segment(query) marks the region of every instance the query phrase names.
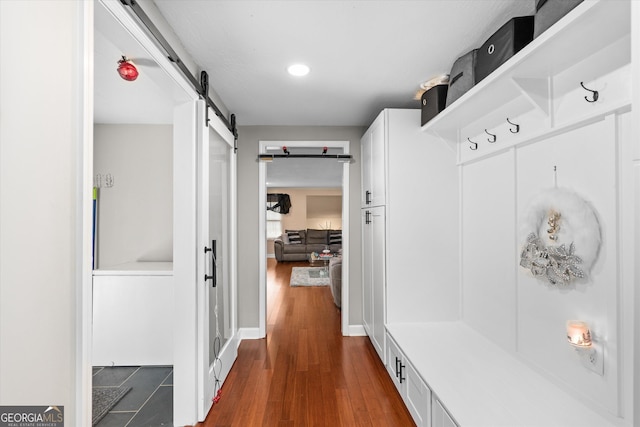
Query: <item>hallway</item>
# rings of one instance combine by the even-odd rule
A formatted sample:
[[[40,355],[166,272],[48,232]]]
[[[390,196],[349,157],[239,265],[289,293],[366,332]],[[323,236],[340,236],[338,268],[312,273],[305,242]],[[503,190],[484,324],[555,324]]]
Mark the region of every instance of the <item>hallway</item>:
[[[279,263],[269,258],[267,267],[268,295],[267,339],[243,341],[238,350],[238,357],[222,389],[222,399],[213,407],[204,423],[199,427],[228,426],[354,426],[358,425],[377,426],[410,426],[414,424],[401,399],[367,337],[344,337],[340,335],[340,311],[334,304],[328,287],[289,287],[292,266],[308,266],[307,262],[291,262]]]

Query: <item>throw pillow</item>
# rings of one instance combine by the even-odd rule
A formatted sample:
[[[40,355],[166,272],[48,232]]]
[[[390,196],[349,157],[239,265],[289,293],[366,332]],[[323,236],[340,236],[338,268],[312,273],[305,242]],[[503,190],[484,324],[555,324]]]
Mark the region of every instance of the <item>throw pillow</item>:
[[[342,242],[342,234],[341,230],[333,231],[333,230],[329,232],[329,243],[332,244],[341,244]]]
[[[298,231],[287,231],[287,233],[289,240],[290,244],[301,244],[302,242],[300,234]]]

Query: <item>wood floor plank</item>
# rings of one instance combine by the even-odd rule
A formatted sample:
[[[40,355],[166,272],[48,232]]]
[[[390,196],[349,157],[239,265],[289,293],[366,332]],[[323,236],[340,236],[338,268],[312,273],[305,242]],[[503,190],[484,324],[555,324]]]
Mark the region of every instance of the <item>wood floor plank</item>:
[[[199,423],[197,427],[246,426],[414,426],[413,422],[376,352],[367,337],[342,337],[340,311],[333,302],[329,287],[289,287],[292,266],[309,266],[303,262],[290,262],[278,263],[270,258],[267,270],[267,338],[259,340],[244,340],[239,347],[237,359],[222,389],[222,399],[214,405],[203,423]]]

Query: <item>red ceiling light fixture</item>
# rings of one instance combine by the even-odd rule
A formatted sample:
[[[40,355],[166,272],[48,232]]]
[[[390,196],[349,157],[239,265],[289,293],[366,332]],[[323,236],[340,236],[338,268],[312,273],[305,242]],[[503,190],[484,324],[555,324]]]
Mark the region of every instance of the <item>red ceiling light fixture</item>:
[[[121,78],[127,81],[134,81],[138,77],[139,73],[137,69],[133,63],[124,56],[122,56],[122,59],[118,61],[118,66],[117,70]]]

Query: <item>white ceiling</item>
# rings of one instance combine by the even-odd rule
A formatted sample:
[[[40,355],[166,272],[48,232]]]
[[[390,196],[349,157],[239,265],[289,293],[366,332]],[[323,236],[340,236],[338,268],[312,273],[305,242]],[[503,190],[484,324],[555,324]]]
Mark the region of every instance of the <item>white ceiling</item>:
[[[448,71],[456,58],[473,48],[477,47],[509,18],[534,13],[534,0],[224,0],[153,0],[196,64],[208,72],[210,84],[230,111],[236,114],[238,125],[329,126],[368,126],[382,108],[420,108],[413,98],[421,82]],[[173,82],[153,61],[146,51],[101,7],[96,7],[95,60],[95,123],[172,123],[173,106],[180,95]],[[341,183],[341,164],[328,161],[299,161],[274,161],[268,168],[268,181],[274,186],[336,187]],[[140,77],[134,82],[125,82],[116,74],[117,62],[122,54],[132,59],[140,71]],[[311,66],[311,73],[305,78],[294,78],[286,73],[287,66],[295,62],[303,62]]]
[[[330,0],[155,0],[156,4],[197,64],[209,73],[210,82],[230,111],[236,114],[239,125],[286,125],[367,126],[381,109],[388,107],[419,108],[413,97],[420,83],[442,73],[447,73],[457,57],[478,46],[511,17],[532,14],[535,0],[346,0],[342,1]],[[306,78],[293,78],[286,73],[287,66],[295,62],[303,62],[311,66],[311,72]]]

